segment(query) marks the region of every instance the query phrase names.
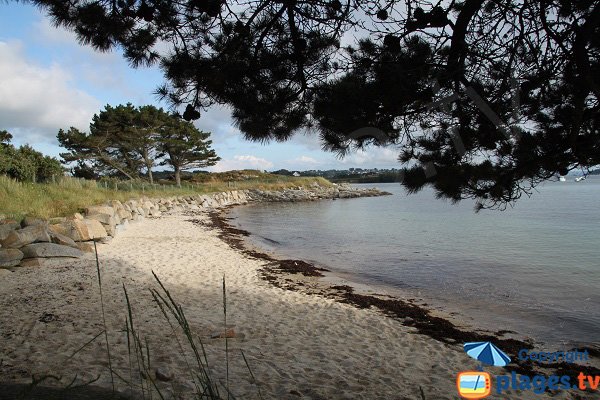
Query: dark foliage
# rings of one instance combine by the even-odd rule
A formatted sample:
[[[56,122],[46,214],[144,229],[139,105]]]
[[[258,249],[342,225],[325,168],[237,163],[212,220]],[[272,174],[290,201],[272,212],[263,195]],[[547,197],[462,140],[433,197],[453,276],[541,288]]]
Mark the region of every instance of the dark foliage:
[[[64,170],[59,161],[53,157],[45,156],[28,145],[21,146],[17,148],[10,143],[12,135],[6,131],[0,131],[0,173],[9,176],[14,179],[24,182],[46,182],[64,175]]]
[[[445,1],[433,6],[428,1],[386,0],[368,2],[295,0],[234,1],[212,0],[168,1],[164,0],[92,1],[32,0],[46,10],[55,23],[75,30],[82,42],[102,51],[119,45],[132,65],[159,63],[168,81],[157,92],[177,107],[186,105],[183,116],[187,121],[199,117],[199,110],[215,102],[230,105],[236,122],[246,138],[260,141],[289,139],[299,129],[312,128],[320,134],[324,148],[343,155],[354,148],[370,145],[398,146],[400,161],[407,167],[404,184],[410,192],[431,184],[440,196],[456,200],[467,197],[476,198],[486,206],[503,206],[527,193],[539,182],[574,169],[585,169],[600,164],[599,102],[600,86],[600,3],[589,0],[544,0],[540,1],[488,0]],[[169,51],[160,53],[156,43],[168,43]]]
[[[165,157],[160,165],[168,165],[172,167],[174,171],[176,185],[181,186],[181,172],[187,170],[202,168],[214,165],[221,159],[216,154],[214,150],[210,148],[212,141],[208,140],[210,133],[198,130],[191,122],[183,121],[177,118],[171,118],[168,122],[161,127],[158,139],[160,150],[164,153]]]
[[[153,168],[158,165],[168,165],[173,166],[178,185],[180,181],[180,171],[214,165],[219,159],[211,148],[210,133],[200,131],[190,122],[182,121],[179,116],[172,115],[161,109],[151,106],[136,107],[128,105],[108,106],[93,117],[89,134],[72,127],[66,131],[61,129],[57,136],[59,143],[69,152],[60,154],[65,163],[76,163],[72,170],[75,176],[93,179],[102,176],[112,176],[130,179],[140,178],[145,175],[153,184]]]

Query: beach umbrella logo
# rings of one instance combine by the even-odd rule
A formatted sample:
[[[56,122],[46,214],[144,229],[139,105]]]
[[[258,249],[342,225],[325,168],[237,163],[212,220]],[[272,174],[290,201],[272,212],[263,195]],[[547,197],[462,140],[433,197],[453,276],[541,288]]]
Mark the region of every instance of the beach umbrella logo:
[[[502,367],[507,365],[511,361],[510,357],[491,342],[472,342],[464,344],[464,350],[469,356],[479,361],[483,364]]]

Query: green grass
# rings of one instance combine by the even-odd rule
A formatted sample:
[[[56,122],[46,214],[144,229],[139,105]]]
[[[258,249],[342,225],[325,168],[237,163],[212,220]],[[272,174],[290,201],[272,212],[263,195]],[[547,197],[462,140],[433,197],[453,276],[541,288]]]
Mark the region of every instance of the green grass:
[[[161,181],[161,183],[153,186],[147,183],[139,181],[134,182],[109,180],[99,182],[66,177],[61,177],[53,183],[29,183],[19,182],[0,174],[0,213],[6,217],[19,220],[26,216],[45,218],[67,216],[82,210],[87,206],[104,203],[109,200],[125,201],[142,197],[162,197],[204,194],[233,190],[257,189],[266,190],[278,190],[298,186],[306,186],[316,182],[325,187],[332,184],[323,178],[291,177],[268,174],[255,171],[237,171],[219,174],[204,174],[203,182],[193,181],[183,182],[181,189],[169,182]]]

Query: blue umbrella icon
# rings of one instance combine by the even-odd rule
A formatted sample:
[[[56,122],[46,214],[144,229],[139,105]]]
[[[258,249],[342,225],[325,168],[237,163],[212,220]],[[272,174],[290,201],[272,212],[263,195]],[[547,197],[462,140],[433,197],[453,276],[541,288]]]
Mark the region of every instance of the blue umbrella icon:
[[[481,362],[481,363],[493,366],[505,366],[511,361],[510,357],[493,344],[490,342],[471,342],[464,344],[464,350],[469,356]]]

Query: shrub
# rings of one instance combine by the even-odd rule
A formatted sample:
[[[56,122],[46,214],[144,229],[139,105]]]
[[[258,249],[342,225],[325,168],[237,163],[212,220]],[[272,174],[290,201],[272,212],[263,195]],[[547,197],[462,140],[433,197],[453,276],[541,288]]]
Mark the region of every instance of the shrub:
[[[9,142],[12,136],[4,131],[0,131],[0,173],[22,182],[46,182],[51,180],[64,174],[64,169],[61,164],[56,158],[45,156],[28,145],[17,148]]]

